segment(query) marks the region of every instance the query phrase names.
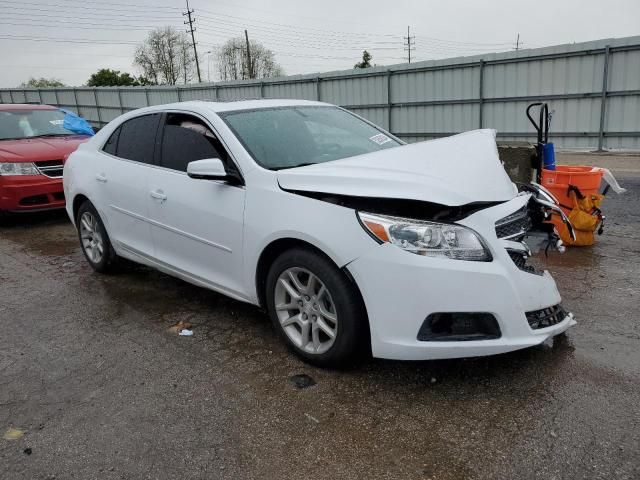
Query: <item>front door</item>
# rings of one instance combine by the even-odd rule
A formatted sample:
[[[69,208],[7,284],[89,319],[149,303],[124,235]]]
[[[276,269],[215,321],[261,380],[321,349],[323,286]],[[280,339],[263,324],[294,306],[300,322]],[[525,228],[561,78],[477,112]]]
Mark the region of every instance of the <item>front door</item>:
[[[243,296],[241,278],[242,264],[243,216],[244,211],[245,191],[244,186],[233,186],[222,181],[199,180],[188,177],[186,173],[187,164],[192,161],[208,158],[221,158],[229,169],[231,158],[208,125],[198,117],[182,113],[166,113],[159,143],[159,167],[154,169],[148,180],[148,198],[150,222],[157,260],[190,277],[231,295]]]

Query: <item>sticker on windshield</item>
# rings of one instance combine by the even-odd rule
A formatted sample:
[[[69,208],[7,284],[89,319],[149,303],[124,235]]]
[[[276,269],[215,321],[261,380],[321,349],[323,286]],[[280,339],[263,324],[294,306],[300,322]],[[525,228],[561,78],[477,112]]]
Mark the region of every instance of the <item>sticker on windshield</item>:
[[[378,144],[379,146],[391,141],[389,137],[384,134],[381,133],[368,138],[372,141]]]
[[[53,125],[62,125],[64,122],[64,120],[60,119],[56,120],[50,120],[49,123]]]

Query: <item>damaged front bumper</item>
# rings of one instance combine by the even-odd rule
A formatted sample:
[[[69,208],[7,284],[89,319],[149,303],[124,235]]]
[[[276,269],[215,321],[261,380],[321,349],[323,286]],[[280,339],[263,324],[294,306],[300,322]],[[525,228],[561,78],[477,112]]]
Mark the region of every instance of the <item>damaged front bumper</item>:
[[[508,202],[479,211],[458,222],[478,232],[485,240],[493,258],[492,262],[474,262],[428,257],[412,254],[386,242],[346,266],[360,287],[370,321],[372,352],[375,357],[404,360],[417,360],[480,356],[507,352],[540,344],[550,337],[561,333],[576,323],[572,314],[564,312],[560,306],[561,299],[554,281],[549,273],[530,269],[526,264],[520,264],[514,251],[527,251],[519,235],[505,235],[505,229],[500,229],[501,221],[527,208],[530,195],[521,195]],[[449,327],[439,328],[434,322],[451,321]],[[533,315],[546,318],[545,322],[532,322]],[[432,322],[428,325],[434,335],[425,334],[425,322]],[[448,328],[455,330],[452,335],[442,335]]]

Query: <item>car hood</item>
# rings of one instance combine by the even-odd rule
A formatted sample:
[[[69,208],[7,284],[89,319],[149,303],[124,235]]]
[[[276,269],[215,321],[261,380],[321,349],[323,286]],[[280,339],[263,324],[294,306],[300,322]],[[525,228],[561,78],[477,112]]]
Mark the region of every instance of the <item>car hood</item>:
[[[55,160],[62,159],[67,155],[75,151],[79,144],[86,141],[92,137],[81,135],[72,135],[64,137],[46,137],[42,138],[36,137],[26,139],[12,140],[0,140],[0,160],[7,162],[29,162],[45,160]]]
[[[329,162],[277,171],[279,186],[286,190],[367,197],[420,200],[450,206],[458,206],[476,202],[498,202],[510,200],[517,194],[517,189],[508,176],[499,159],[495,138],[496,130],[482,129],[440,139],[407,145]]]

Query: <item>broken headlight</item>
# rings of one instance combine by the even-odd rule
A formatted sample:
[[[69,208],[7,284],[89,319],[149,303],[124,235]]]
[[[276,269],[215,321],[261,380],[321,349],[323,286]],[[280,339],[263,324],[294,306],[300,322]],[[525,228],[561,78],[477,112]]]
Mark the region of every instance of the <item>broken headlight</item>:
[[[479,235],[469,228],[454,224],[446,224],[384,215],[380,215],[358,212],[358,216],[365,229],[376,239],[382,243],[391,243],[409,252],[424,256],[472,261],[491,261],[491,255],[484,245]]]

